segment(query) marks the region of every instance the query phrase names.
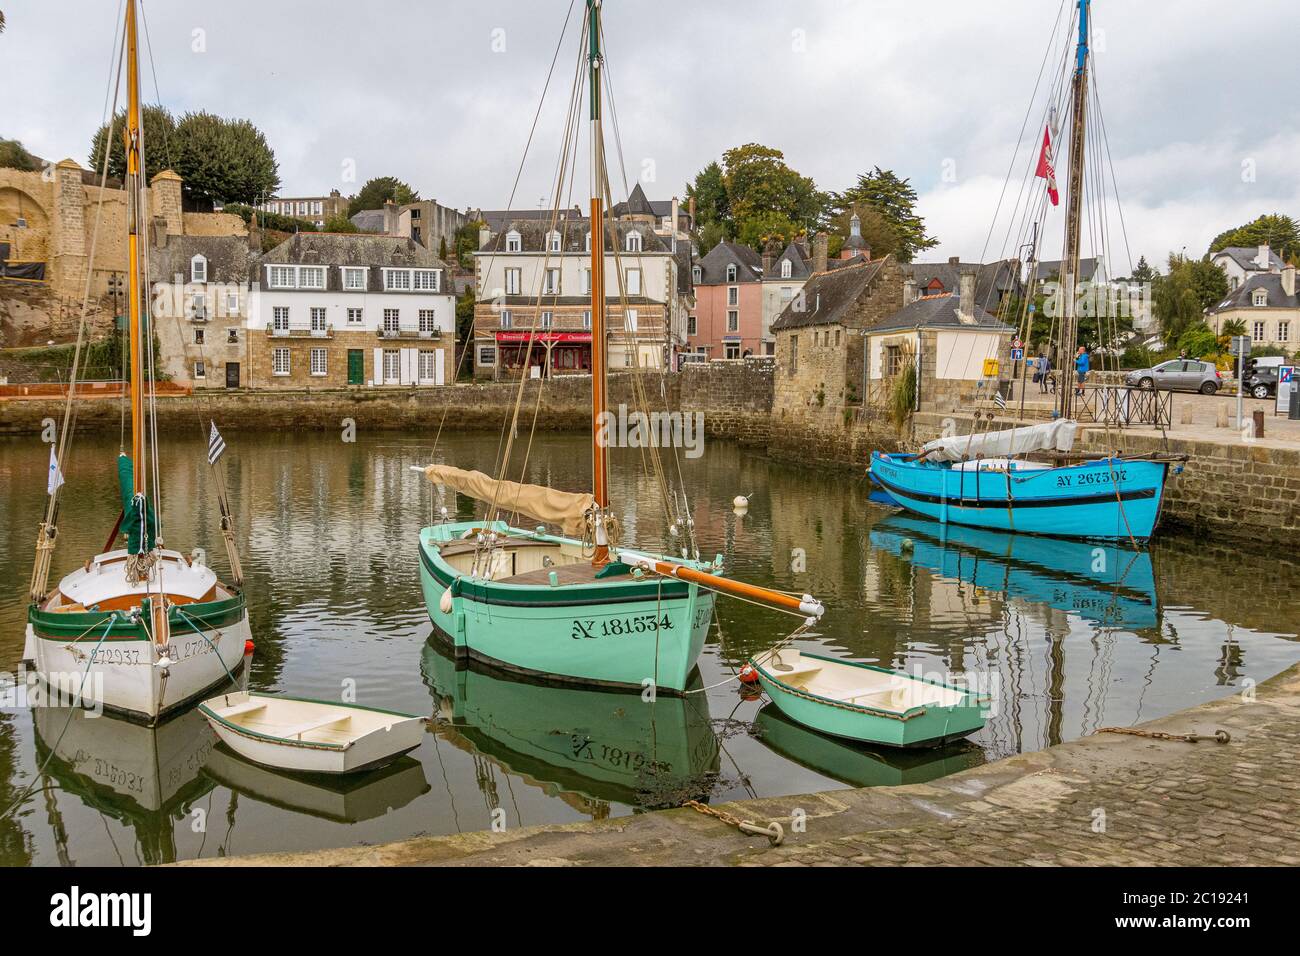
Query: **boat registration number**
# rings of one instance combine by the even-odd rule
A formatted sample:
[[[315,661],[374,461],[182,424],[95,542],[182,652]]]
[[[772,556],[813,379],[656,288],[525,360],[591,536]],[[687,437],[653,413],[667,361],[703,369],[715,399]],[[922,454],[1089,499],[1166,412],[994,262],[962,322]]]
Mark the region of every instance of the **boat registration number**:
[[[644,614],[621,618],[591,619],[573,619],[570,638],[577,640],[627,636],[673,629],[674,625],[668,613],[658,617],[654,614]]]
[[[1083,486],[1102,484],[1109,484],[1116,481],[1121,483],[1126,480],[1126,470],[1119,469],[1113,472],[1084,472],[1077,476],[1067,475],[1058,476],[1057,481],[1058,487]],[[1077,477],[1077,481],[1072,480]]]

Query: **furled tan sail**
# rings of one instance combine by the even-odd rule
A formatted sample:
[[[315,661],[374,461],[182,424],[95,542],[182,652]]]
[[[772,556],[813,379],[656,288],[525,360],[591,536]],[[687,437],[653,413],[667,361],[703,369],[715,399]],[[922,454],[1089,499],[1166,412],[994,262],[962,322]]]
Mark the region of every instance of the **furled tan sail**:
[[[446,465],[433,464],[423,469],[430,482],[447,486],[482,501],[493,503],[504,512],[519,512],[541,521],[559,526],[566,535],[578,535],[584,530],[585,514],[594,506],[593,494],[564,492],[537,485],[495,479],[481,472],[461,469]]]

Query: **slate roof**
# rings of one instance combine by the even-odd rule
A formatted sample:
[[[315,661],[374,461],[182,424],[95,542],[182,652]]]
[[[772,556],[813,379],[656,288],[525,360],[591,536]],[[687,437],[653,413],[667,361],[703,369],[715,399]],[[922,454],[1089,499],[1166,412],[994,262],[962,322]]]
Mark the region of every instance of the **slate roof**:
[[[246,236],[209,236],[167,235],[165,243],[150,246],[150,269],[152,282],[173,282],[176,274],[183,274],[183,282],[190,282],[190,263],[194,255],[203,255],[208,261],[207,282],[247,284],[252,274],[257,257]]]
[[[617,217],[631,215],[657,216],[654,207],[647,198],[639,182],[634,187],[627,200],[615,204],[611,212],[612,216]]]
[[[1062,260],[1039,260],[1037,265],[1036,276],[1038,280],[1048,280],[1060,277]],[[1096,273],[1098,266],[1098,258],[1080,258],[1079,267],[1079,275],[1077,281],[1082,282],[1090,282]]]
[[[522,252],[545,252],[545,235],[551,231],[552,221],[548,218],[544,220],[514,220],[506,223],[500,232],[495,231],[488,243],[479,250],[479,254],[506,253],[506,236],[513,231],[520,233]],[[615,222],[606,224],[617,231],[620,252],[626,255],[637,255],[625,252],[627,234],[635,230],[642,236],[642,254],[666,254],[670,252],[666,240],[655,233],[647,224]],[[589,219],[577,218],[556,223],[556,230],[560,232],[562,249],[567,253],[586,253],[586,235],[589,230]],[[612,240],[608,227],[605,233],[605,249],[612,252]]]
[[[975,323],[962,323],[958,317],[959,296],[951,293],[945,293],[940,295],[924,296],[905,306],[868,330],[870,334],[911,329],[952,328],[989,330],[1009,333],[1015,330],[1004,324],[977,304],[974,309]]]
[[[787,260],[791,262],[791,272],[790,279],[807,279],[811,274],[811,265],[802,247],[797,241],[791,241],[780,257],[773,262],[771,273],[763,278],[778,281],[782,279],[781,263]]]
[[[985,264],[956,262],[902,264],[903,271],[915,280],[918,292],[924,295],[927,288],[936,277],[942,285],[944,292],[959,292],[960,276],[963,271],[972,271],[976,273],[976,300],[981,306],[996,304],[1004,293],[1014,292],[1019,286],[1019,262],[1014,259],[1004,259]],[[1038,275],[1045,278],[1052,273],[1042,272],[1044,264],[1040,264]]]
[[[878,276],[889,257],[851,264],[847,260],[841,268],[813,275],[804,286],[801,296],[796,296],[772,324],[771,329],[775,331],[830,324],[842,324],[843,316],[868,288],[873,280]]]
[[[482,220],[494,234],[506,230],[511,223],[532,220],[549,223],[555,214],[553,209],[545,208],[543,209],[499,210],[478,210],[476,215],[470,217]],[[585,213],[576,205],[571,209],[560,209],[558,215],[560,221],[586,218]]]
[[[1256,289],[1264,289],[1268,295],[1267,308],[1300,309],[1300,279],[1297,280],[1297,294],[1288,295],[1283,287],[1281,274],[1258,272],[1246,277],[1238,287],[1230,292],[1224,300],[1208,309],[1207,313],[1212,314],[1239,309],[1257,308],[1253,303],[1253,295]]]
[[[720,242],[712,250],[697,262],[701,269],[700,285],[736,284],[761,281],[762,275],[762,260],[758,253],[746,245],[730,242]],[[737,267],[734,283],[727,280],[727,267],[734,263]]]
[[[1258,263],[1258,247],[1227,247],[1213,254],[1212,259],[1225,255],[1232,258],[1245,272],[1262,271]],[[1284,266],[1283,260],[1275,251],[1270,248],[1269,258],[1270,262],[1269,268],[1280,271]]]
[[[373,233],[383,233],[385,226],[385,214],[383,209],[368,209],[362,210],[350,217],[350,221],[361,231]]]
[[[447,265],[433,252],[410,238],[352,233],[328,233],[300,232],[293,235],[257,260],[255,272],[259,281],[266,279],[264,265],[293,264],[335,266],[368,266],[369,292],[383,292],[382,267],[441,269],[447,279],[450,274]],[[327,272],[327,291],[343,291],[340,268],[329,268]],[[451,292],[448,282],[442,282],[440,295]]]

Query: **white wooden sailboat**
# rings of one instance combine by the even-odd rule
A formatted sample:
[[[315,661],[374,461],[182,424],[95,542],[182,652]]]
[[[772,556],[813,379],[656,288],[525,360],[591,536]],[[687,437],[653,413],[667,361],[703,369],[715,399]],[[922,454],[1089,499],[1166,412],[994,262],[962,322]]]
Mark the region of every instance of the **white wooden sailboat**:
[[[49,590],[48,577],[58,535],[57,516],[63,478],[59,463],[66,460],[77,382],[75,361],[57,450],[52,448],[47,508],[38,536],[32,576],[24,657],[62,703],[93,705],[149,722],[189,704],[233,677],[243,664],[243,651],[250,634],[224,483],[214,464],[224,447],[218,436],[210,454],[222,516],[222,527],[234,583],[221,582],[212,570],[162,545],[157,433],[153,413],[153,373],[144,367],[153,337],[146,277],[148,257],[147,196],[141,124],[136,0],[127,0],[123,35],[128,101],[125,122],[128,274],[127,285],[131,449],[118,455],[118,476],[123,510],[105,548]],[[113,549],[119,530],[127,537],[127,548]]]
[[[258,764],[295,772],[342,774],[358,772],[381,766],[414,749],[423,738],[427,721],[422,717],[361,706],[239,691],[202,702],[199,708],[223,742],[239,755]]]

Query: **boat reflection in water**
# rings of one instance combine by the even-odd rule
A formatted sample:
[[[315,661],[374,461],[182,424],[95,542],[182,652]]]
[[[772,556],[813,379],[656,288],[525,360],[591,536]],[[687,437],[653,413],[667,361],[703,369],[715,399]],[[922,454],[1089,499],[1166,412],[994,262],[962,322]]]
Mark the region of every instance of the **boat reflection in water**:
[[[504,677],[477,664],[459,666],[440,645],[430,641],[422,651],[422,673],[435,698],[433,731],[457,748],[477,752],[597,818],[608,815],[608,804],[619,803],[639,810],[679,805],[686,800],[707,797],[718,774],[720,747],[711,727],[706,695],[689,692],[703,685],[698,672],[689,680],[686,696],[660,694],[654,702],[646,702],[635,692],[545,684]]]
[[[1101,625],[1134,631],[1158,627],[1159,613],[1151,557],[1146,551],[1110,544],[1087,543],[1038,536],[1010,534],[898,515],[876,522],[870,533],[870,544],[944,577],[961,580],[1029,602],[1047,605]]]
[[[37,765],[58,785],[57,789],[77,797],[84,805],[129,827],[135,833],[141,864],[172,863],[177,857],[174,829],[195,803],[213,789],[213,783],[199,772],[218,741],[205,719],[193,708],[152,727],[75,707],[32,707]],[[55,825],[56,835],[64,830],[56,800],[48,793],[45,805]],[[66,851],[66,844],[60,847],[61,858]]]
[[[407,755],[381,768],[366,773],[343,775],[282,773],[250,762],[233,753],[223,744],[217,743],[203,768],[203,774],[225,787],[262,803],[325,820],[349,824],[378,818],[403,807],[430,790],[422,765]]]
[[[769,702],[756,714],[753,733],[760,742],[779,755],[817,773],[855,787],[894,786],[928,782],[958,771],[981,765],[985,762],[984,750],[968,742],[960,742],[938,748],[924,749],[872,748],[822,734],[796,723]]]

